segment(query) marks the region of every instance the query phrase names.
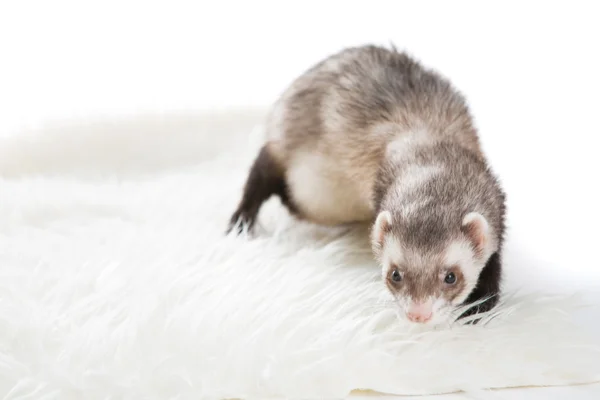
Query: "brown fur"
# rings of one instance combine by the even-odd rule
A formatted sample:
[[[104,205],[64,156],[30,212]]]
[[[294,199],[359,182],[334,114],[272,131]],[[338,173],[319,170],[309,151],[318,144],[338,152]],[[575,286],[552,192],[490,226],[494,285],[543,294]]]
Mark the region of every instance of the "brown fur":
[[[476,155],[482,157],[478,139],[466,104],[461,96],[438,74],[425,68],[405,54],[375,46],[366,46],[344,50],[319,63],[294,81],[275,104],[267,122],[267,135],[273,157],[287,170],[294,167],[294,162],[303,163],[302,155],[309,154],[331,161],[320,169],[329,173],[332,180],[347,188],[357,187],[353,194],[367,204],[368,209],[342,215],[327,216],[306,208],[304,197],[298,196],[296,203],[302,215],[313,222],[332,225],[349,222],[366,221],[374,216],[376,205],[372,195],[385,153],[385,147],[394,138],[415,130],[426,130],[430,135],[459,143]],[[295,191],[291,190],[290,197],[295,198]],[[354,212],[356,207],[349,206]]]
[[[255,223],[257,215],[263,202],[273,195],[277,195],[281,201],[292,213],[296,213],[296,207],[290,199],[287,185],[285,181],[282,168],[271,155],[266,144],[261,149],[252,166],[249,175],[245,184],[242,198],[237,209],[230,219],[227,229],[227,233],[231,232],[236,226],[239,234],[245,227],[251,231]]]
[[[261,204],[272,194],[277,194],[294,215],[319,224],[332,225],[356,222],[373,222],[379,211],[388,210],[393,221],[389,233],[418,254],[441,254],[451,240],[469,239],[469,232],[461,231],[461,221],[466,213],[474,211],[484,216],[491,228],[491,238],[496,250],[481,273],[480,280],[470,297],[470,301],[489,296],[495,296],[489,305],[495,304],[500,283],[500,255],[504,230],[504,195],[487,164],[465,99],[445,78],[401,52],[376,46],[363,46],[343,50],[318,63],[296,79],[274,104],[267,120],[267,143],[250,172],[242,201],[231,219],[231,224],[241,221],[252,228]],[[412,296],[424,296],[425,292],[444,290],[444,296],[456,297],[461,284],[459,280],[454,289],[437,285],[439,269],[449,266],[430,266],[418,272],[431,275],[421,281],[432,284],[429,290],[414,284]]]
[[[441,265],[434,268],[424,270],[416,271],[406,266],[394,266],[401,272],[402,280],[398,282],[393,281],[391,277],[394,268],[390,268],[385,280],[389,290],[396,295],[402,297],[409,297],[418,303],[423,302],[429,297],[443,297],[450,303],[462,292],[465,286],[464,277],[461,270],[458,266],[453,266],[446,268]],[[446,274],[452,272],[456,275],[456,282],[451,285],[445,283],[444,281]],[[428,282],[427,285],[422,283]]]

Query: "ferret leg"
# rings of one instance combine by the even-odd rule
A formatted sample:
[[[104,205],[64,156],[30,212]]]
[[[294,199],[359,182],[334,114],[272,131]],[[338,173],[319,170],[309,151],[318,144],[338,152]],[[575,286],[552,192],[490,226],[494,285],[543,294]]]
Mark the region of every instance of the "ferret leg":
[[[498,251],[490,257],[486,264],[486,265],[480,274],[477,286],[470,295],[465,302],[466,305],[481,300],[487,299],[482,303],[474,306],[465,311],[459,318],[460,319],[472,315],[489,311],[495,307],[499,300],[500,293],[501,289],[500,285],[501,271],[501,257]],[[475,323],[479,321],[479,319],[475,319]]]
[[[245,226],[250,232],[253,228],[258,214],[262,204],[274,194],[279,196],[282,202],[290,211],[294,210],[287,192],[287,186],[281,169],[269,152],[266,144],[261,149],[250,170],[247,180],[245,184],[242,198],[237,209],[232,215],[226,232],[229,233],[233,229],[237,227],[238,234],[242,232]]]

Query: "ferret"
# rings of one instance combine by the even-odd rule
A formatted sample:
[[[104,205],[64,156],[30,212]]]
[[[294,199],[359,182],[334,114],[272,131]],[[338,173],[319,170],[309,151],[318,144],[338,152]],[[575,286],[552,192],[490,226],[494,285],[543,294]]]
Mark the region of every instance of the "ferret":
[[[502,274],[501,253],[505,228],[505,194],[483,153],[478,133],[464,96],[444,77],[404,52],[374,45],[366,45],[344,49],[324,59],[297,77],[273,104],[266,121],[266,141],[250,169],[237,210],[232,215],[226,231],[252,231],[262,203],[275,194],[296,218],[327,226],[361,223],[370,223],[370,240],[375,260],[381,265],[383,281],[391,293],[401,315],[416,324],[440,324],[453,318],[454,311],[467,309],[458,318],[491,310],[496,306],[500,295]]]

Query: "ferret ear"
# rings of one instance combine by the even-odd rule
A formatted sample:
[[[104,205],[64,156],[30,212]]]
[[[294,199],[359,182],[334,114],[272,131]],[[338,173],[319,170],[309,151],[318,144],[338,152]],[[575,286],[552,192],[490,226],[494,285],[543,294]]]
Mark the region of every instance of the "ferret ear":
[[[392,217],[390,211],[381,211],[378,215],[373,226],[371,235],[373,243],[380,248],[383,246],[383,242],[386,234],[391,230],[392,224]]]
[[[482,254],[489,244],[489,225],[484,216],[476,212],[470,212],[464,216],[462,223],[461,229],[467,236],[469,238],[475,249],[480,254]]]

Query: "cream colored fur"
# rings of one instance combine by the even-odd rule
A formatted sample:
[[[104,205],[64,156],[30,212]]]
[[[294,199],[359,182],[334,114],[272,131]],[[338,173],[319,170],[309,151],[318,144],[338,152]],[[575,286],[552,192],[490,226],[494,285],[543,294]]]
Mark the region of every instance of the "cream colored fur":
[[[485,264],[477,258],[471,248],[470,244],[462,240],[458,240],[450,244],[446,250],[444,265],[459,265],[466,282],[466,286],[459,296],[453,302],[454,305],[461,304],[468,296],[476,286],[479,275]],[[487,258],[482,259],[487,261]]]
[[[293,193],[294,201],[301,206],[303,214],[312,221],[326,225],[332,225],[362,221],[369,221],[372,217],[374,211],[371,207],[370,190],[371,183],[364,179],[354,179],[349,170],[328,158],[306,151],[300,151],[293,155],[288,167],[287,175],[287,183]]]

